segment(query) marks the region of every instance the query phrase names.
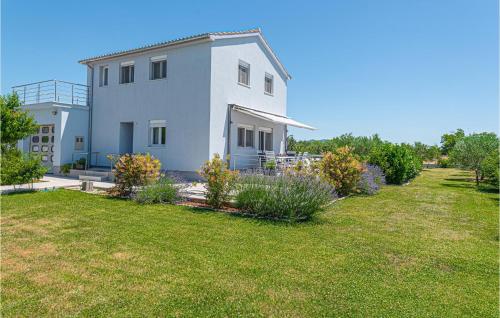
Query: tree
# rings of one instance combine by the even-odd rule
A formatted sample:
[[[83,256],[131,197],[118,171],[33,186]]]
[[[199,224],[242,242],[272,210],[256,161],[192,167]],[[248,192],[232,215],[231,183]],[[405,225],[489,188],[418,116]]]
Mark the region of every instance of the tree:
[[[500,162],[500,158],[499,149],[495,149],[482,161],[481,166],[481,175],[485,177],[488,182],[493,185],[497,188],[499,187]]]
[[[481,167],[484,160],[499,147],[499,140],[495,133],[479,133],[477,134],[472,134],[461,139],[456,144],[450,154],[450,156],[452,163],[464,169],[471,170],[475,172],[476,185],[479,185],[481,174]]]
[[[449,155],[449,154],[459,140],[461,140],[465,135],[464,130],[460,129],[457,129],[455,133],[443,134],[441,138],[441,151],[443,155]]]
[[[21,104],[16,94],[11,95],[0,96],[0,105],[1,127],[0,137],[1,143],[1,148],[2,152],[6,152],[16,147],[17,141],[33,134],[37,131],[38,127],[33,117],[28,112],[21,109]]]

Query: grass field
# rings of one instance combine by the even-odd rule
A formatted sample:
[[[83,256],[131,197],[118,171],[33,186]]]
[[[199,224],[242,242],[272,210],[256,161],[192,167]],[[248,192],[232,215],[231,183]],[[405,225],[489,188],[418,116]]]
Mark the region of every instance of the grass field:
[[[427,170],[408,186],[386,186],[378,195],[353,197],[337,202],[325,213],[310,222],[294,225],[257,220],[175,206],[141,206],[136,203],[65,190],[2,196],[2,241],[2,317],[27,316],[31,317],[73,315],[90,316],[277,316],[308,317],[331,316],[401,316],[426,317],[461,316],[498,317],[498,194],[484,189],[480,191],[474,188],[470,174],[452,169]]]

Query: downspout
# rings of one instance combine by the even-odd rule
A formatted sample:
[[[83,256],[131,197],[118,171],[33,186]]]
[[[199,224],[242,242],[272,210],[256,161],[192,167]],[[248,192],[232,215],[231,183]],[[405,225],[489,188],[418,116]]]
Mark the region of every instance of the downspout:
[[[94,76],[94,68],[88,64],[86,64],[89,69],[90,67],[91,73],[90,87],[88,101],[89,106],[88,135],[88,151],[89,157],[88,161],[89,163],[89,167],[91,166],[92,152],[92,147],[91,149],[92,143],[92,121],[93,115],[92,117],[93,107],[93,98]],[[96,166],[98,163],[98,159],[96,156]]]
[[[229,169],[231,160],[230,156],[231,154],[231,116],[233,105],[228,105],[228,117],[227,136],[227,154],[226,158]]]

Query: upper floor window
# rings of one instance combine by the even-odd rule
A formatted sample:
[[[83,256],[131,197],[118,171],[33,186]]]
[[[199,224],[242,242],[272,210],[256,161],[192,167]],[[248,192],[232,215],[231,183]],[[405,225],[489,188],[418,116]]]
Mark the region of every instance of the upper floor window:
[[[133,62],[129,62],[125,63],[122,63],[120,67],[120,82],[121,84],[128,83],[133,83],[134,81],[134,66]]]
[[[154,80],[166,78],[167,69],[167,65],[166,56],[161,56],[159,57],[155,57],[151,58],[150,69],[150,79]]]
[[[241,84],[248,86],[250,85],[250,64],[249,64],[245,62],[241,61],[239,62],[238,71],[238,82]]]
[[[272,95],[273,93],[273,75],[266,73],[265,76],[265,85],[264,90],[265,88],[265,93]]]
[[[108,66],[102,66],[98,69],[100,70],[99,85],[100,86],[108,86],[109,68]]]
[[[248,147],[253,148],[254,146],[254,132],[253,128],[247,127],[238,127],[238,146],[241,147]]]

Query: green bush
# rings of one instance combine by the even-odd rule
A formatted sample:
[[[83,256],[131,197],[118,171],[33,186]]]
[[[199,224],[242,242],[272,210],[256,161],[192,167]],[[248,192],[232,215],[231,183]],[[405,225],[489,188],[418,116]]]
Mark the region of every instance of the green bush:
[[[482,175],[486,180],[489,183],[499,188],[499,174],[500,158],[498,148],[489,154],[481,163],[481,171]]]
[[[142,204],[165,203],[174,203],[179,200],[178,189],[174,185],[174,183],[172,179],[166,177],[162,177],[157,181],[151,184],[144,187],[135,194],[134,200]]]
[[[329,203],[336,197],[334,189],[330,184],[314,176],[294,175],[268,176],[256,175],[244,175],[239,178],[238,183],[238,190],[235,199],[237,207],[243,211],[254,216],[275,219],[294,221],[305,220],[310,218],[315,214],[323,210],[325,206]]]
[[[142,186],[150,184],[158,179],[160,172],[161,162],[148,154],[144,155],[140,154],[125,154],[118,159],[116,163],[113,171],[115,175],[115,187],[109,190],[109,194],[116,196],[128,196],[134,192],[136,188]]]
[[[72,166],[72,164],[66,163],[68,164],[63,164],[60,168],[60,172],[64,175],[65,175],[69,174]]]
[[[2,154],[1,163],[1,185],[15,185],[31,183],[35,180],[41,179],[47,171],[47,168],[43,166],[39,156],[35,156],[30,154],[22,154],[18,149],[12,149]]]
[[[230,193],[234,188],[236,179],[238,172],[229,170],[226,162],[220,158],[219,154],[214,154],[213,159],[205,162],[198,173],[207,180],[207,189],[205,195],[208,204],[215,208],[221,208],[225,202],[229,202]]]
[[[422,161],[414,152],[410,146],[403,144],[392,144],[387,142],[373,149],[370,155],[368,162],[380,167],[384,173],[387,183],[392,184],[402,184],[416,177],[422,168]]]
[[[355,192],[363,170],[361,163],[357,160],[351,148],[347,146],[336,149],[333,153],[329,152],[325,153],[319,164],[319,171],[320,177],[333,186],[338,194],[344,196]]]
[[[448,168],[452,165],[450,165],[450,160],[446,157],[442,157],[440,158],[439,158],[437,163],[440,168]]]

